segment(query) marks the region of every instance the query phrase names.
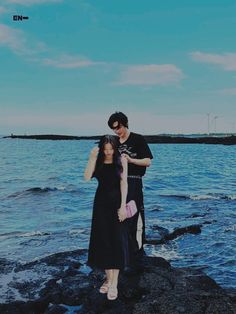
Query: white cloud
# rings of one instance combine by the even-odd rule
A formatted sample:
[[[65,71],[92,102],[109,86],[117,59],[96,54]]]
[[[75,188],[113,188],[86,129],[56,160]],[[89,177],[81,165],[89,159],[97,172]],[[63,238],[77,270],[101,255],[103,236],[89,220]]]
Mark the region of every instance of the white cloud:
[[[27,37],[27,35],[21,30],[10,27],[4,24],[0,24],[0,45],[8,48],[14,53],[18,55],[21,55],[26,58],[32,58],[38,55],[43,52],[47,51],[48,49],[44,43],[43,42],[35,41]]]
[[[150,64],[148,65],[132,65],[126,66],[122,72],[121,72],[119,81],[115,83],[118,85],[140,85],[147,86],[160,85],[175,84],[179,83],[184,77],[181,69],[172,64],[165,64],[161,65],[157,64]]]
[[[7,0],[7,3],[12,4],[16,4],[28,6],[36,4],[52,3],[56,3],[64,1],[62,0]]]
[[[223,89],[219,91],[220,94],[229,95],[236,95],[236,87],[234,88],[229,88]]]
[[[213,54],[199,52],[192,52],[190,55],[194,61],[205,63],[214,64],[218,65],[227,71],[236,71],[236,53]]]
[[[8,10],[4,7],[0,6],[0,14],[2,14],[8,12]]]
[[[7,47],[11,49],[14,53],[19,54],[26,54],[29,52],[27,48],[26,49],[27,43],[27,41],[23,31],[9,27],[3,24],[0,24],[0,45],[6,46]]]
[[[68,54],[62,54],[58,56],[54,57],[45,57],[42,53],[48,52],[46,53],[49,54],[50,50],[45,43],[35,40],[28,38],[26,34],[21,30],[16,29],[8,26],[4,24],[0,24],[0,45],[4,46],[10,49],[14,53],[22,56],[29,61],[38,63],[49,66],[60,68],[68,69],[85,67],[99,65],[106,63],[92,61],[85,57],[79,55],[77,56],[72,56]]]
[[[45,58],[42,60],[42,64],[55,67],[58,68],[63,68],[68,69],[85,67],[97,65],[102,64],[104,63],[99,62],[95,62],[88,59],[84,57],[80,56],[61,55],[57,58],[52,59],[50,58]]]

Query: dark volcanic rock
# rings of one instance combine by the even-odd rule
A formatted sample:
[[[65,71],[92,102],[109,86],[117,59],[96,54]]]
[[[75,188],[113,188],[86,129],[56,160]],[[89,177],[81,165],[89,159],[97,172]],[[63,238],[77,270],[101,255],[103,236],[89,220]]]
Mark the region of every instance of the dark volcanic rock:
[[[203,225],[192,225],[184,227],[174,229],[174,231],[170,233],[169,232],[167,229],[154,225],[155,226],[151,227],[154,232],[152,232],[152,236],[151,238],[148,234],[145,241],[146,244],[153,244],[151,245],[161,244],[165,243],[167,241],[172,240],[184,234],[189,233],[193,234],[197,234],[201,233],[201,226]],[[159,232],[156,235],[155,230]]]
[[[65,307],[57,305],[54,305],[50,307],[45,313],[46,314],[63,314],[68,311],[67,310]]]
[[[35,286],[29,283],[30,288],[32,289],[31,294],[35,298],[30,300],[9,302],[6,304],[0,304],[0,314],[41,314],[66,313],[66,306],[74,307],[74,313],[87,314],[96,314],[100,313],[111,314],[117,313],[122,314],[147,314],[151,313],[168,314],[177,314],[181,313],[190,314],[233,314],[236,307],[236,295],[234,290],[228,293],[223,289],[212,279],[204,274],[202,271],[191,268],[173,268],[164,258],[143,256],[143,267],[142,272],[131,274],[121,273],[119,283],[119,298],[114,301],[108,301],[105,294],[100,294],[98,290],[103,281],[103,273],[95,270],[91,271],[89,275],[81,271],[79,259],[83,258],[84,251],[79,250],[69,252],[59,253],[26,265],[22,265],[22,269],[18,266],[18,272],[28,270],[37,272],[45,269],[45,264],[49,269],[49,276],[47,280],[39,276],[38,280],[42,280],[39,293],[34,292]],[[20,295],[24,295],[20,288],[18,291]],[[2,264],[8,265],[6,261]],[[54,271],[50,272],[52,266]],[[27,282],[25,288],[27,291]]]
[[[13,134],[10,136],[5,136],[2,138],[23,139],[27,139],[46,140],[92,140],[90,139],[97,140],[98,140],[102,137],[100,136],[79,136],[61,135],[50,134],[32,135],[13,135]]]
[[[179,144],[214,144],[235,145],[236,143],[236,136],[233,135],[229,136],[219,137],[215,136],[199,137],[190,137],[178,136],[156,135],[145,135],[144,137],[148,143],[165,143],[172,144],[170,143]],[[57,135],[52,134],[34,135],[12,135],[10,136],[5,136],[2,138],[14,138],[25,139],[48,140],[99,140],[102,136],[79,136]]]
[[[233,135],[229,136],[219,137],[215,136],[197,137],[174,136],[160,135],[146,135],[145,138],[148,143],[166,143],[171,144],[169,143],[182,144],[190,144],[188,143],[195,144],[218,144],[231,145],[235,145],[236,143],[236,136]]]
[[[8,260],[4,258],[0,258],[0,274],[5,274],[10,272],[15,268],[17,264],[16,262],[8,261]]]
[[[189,226],[180,228],[176,228],[173,232],[166,236],[165,237],[166,240],[172,240],[186,233],[197,234],[201,233],[201,225],[193,225]]]

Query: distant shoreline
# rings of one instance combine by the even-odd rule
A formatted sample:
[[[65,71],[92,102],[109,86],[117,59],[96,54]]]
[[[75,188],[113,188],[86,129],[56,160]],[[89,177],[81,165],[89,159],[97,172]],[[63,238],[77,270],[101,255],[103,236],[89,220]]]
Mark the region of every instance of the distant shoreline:
[[[211,136],[213,135],[208,136],[196,137],[178,136],[172,135],[173,136],[167,135],[144,135],[145,139],[149,144],[153,143],[174,144],[215,144],[232,145],[236,145],[236,135],[222,136],[223,137],[217,136]],[[101,135],[95,136],[81,136],[59,135],[50,134],[36,135],[13,135],[8,136],[4,136],[3,138],[20,139],[24,139],[47,140],[99,140],[101,137]]]

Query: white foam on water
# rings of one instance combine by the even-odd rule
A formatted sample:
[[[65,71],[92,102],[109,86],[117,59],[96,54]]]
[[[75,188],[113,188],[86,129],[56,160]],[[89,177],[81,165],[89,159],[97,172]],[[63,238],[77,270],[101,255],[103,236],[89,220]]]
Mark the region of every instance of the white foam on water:
[[[150,246],[150,251],[148,248],[147,251],[149,251],[151,256],[160,257],[161,257],[169,261],[175,259],[181,259],[181,257],[178,252],[178,247],[169,246],[164,244],[156,246]],[[147,246],[145,244],[145,251]]]
[[[236,224],[229,226],[225,228],[224,232],[236,231]]]
[[[196,195],[190,196],[190,199],[195,200],[207,200],[216,199],[220,199],[220,196],[205,194],[207,195]]]
[[[14,269],[10,272],[6,274],[0,274],[0,287],[1,303],[7,303],[13,300],[25,301],[29,300],[29,295],[31,291],[25,293],[25,295],[21,294],[17,287],[17,284],[21,285],[25,284],[26,286],[32,284],[34,285],[34,295],[30,295],[32,299],[36,299],[40,290],[44,287],[46,282],[52,278],[52,274],[57,270],[57,268],[43,264],[39,265],[34,265],[34,269],[24,270],[17,272],[16,273]],[[32,290],[30,287],[27,289]]]
[[[236,200],[236,195],[232,195],[218,194],[205,194],[201,195],[194,195],[190,196],[190,199],[193,200],[215,200],[213,199],[218,200],[222,199],[231,200]]]
[[[78,235],[85,232],[85,229],[81,228],[82,229],[73,229],[69,231],[69,235]]]
[[[0,288],[1,301],[2,303],[7,302],[5,303],[9,302],[9,298],[11,300],[13,300],[25,301],[25,298],[22,297],[18,290],[14,288],[9,286],[9,282],[10,283],[15,281],[15,273],[13,269],[12,271],[6,274],[1,274],[0,277],[0,283],[1,281]]]
[[[83,273],[87,275],[88,274],[93,270],[88,266],[85,264],[87,263],[81,265],[79,270]]]
[[[67,188],[64,186],[59,186],[61,187],[57,187],[56,190],[63,191],[65,191]]]
[[[28,232],[18,235],[21,237],[26,237],[39,236],[50,235],[50,234],[49,232],[37,231],[30,231],[32,232]]]
[[[228,195],[228,198],[231,200],[236,200],[236,195]]]

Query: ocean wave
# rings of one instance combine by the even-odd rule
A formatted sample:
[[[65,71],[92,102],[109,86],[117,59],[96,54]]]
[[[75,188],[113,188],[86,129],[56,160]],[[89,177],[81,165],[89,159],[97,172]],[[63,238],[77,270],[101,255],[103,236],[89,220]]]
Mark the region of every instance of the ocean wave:
[[[156,207],[150,210],[152,212],[156,212],[163,211],[163,209],[161,208]]]
[[[219,199],[223,198],[218,195],[204,194],[206,195],[202,194],[204,195],[195,195],[189,196],[189,199],[194,200],[209,200],[214,199],[216,200]]]
[[[26,237],[41,236],[49,235],[51,234],[50,232],[36,231],[30,231],[32,232],[27,232],[22,234],[21,237]]]
[[[227,266],[232,267],[236,265],[236,263],[235,259],[230,259],[226,261],[221,263],[220,266],[226,266],[229,267]]]
[[[74,230],[70,230],[69,233],[70,236],[75,236],[86,233],[88,231],[85,229],[72,229]]]
[[[170,194],[163,194],[159,196],[163,197],[172,198],[185,199],[189,199],[189,196],[188,195],[184,195]]]
[[[27,237],[42,236],[49,235],[52,233],[40,231],[33,231],[27,232],[17,231],[13,231],[15,232],[11,232],[0,234],[0,237],[4,237],[8,238],[15,237],[19,238],[23,237]]]
[[[198,201],[205,200],[222,200],[220,199],[232,201],[236,200],[236,195],[232,195],[218,194],[208,193],[210,194],[192,195],[178,195],[172,194],[168,195],[160,195],[161,197],[165,197],[176,198],[186,200],[190,199],[191,200],[200,200]]]
[[[35,187],[31,188],[21,191],[13,193],[9,195],[8,194],[8,198],[12,198],[26,195],[33,194],[42,194],[52,192],[62,192],[77,193],[80,191],[77,189],[73,189],[63,186],[59,186],[61,187],[45,187],[43,188],[39,187]]]
[[[227,196],[229,200],[236,200],[236,195],[229,195]]]
[[[35,188],[30,188],[22,191],[16,192],[12,194],[9,195],[8,198],[12,198],[17,197],[24,195],[33,194],[46,193],[56,191],[58,191],[58,188],[51,188],[47,187],[43,188],[37,187],[33,187]]]
[[[25,192],[40,193],[49,192],[58,191],[62,191],[66,190],[66,187],[62,186],[63,187],[53,187],[55,188],[46,187],[44,188],[36,187],[25,190]]]
[[[0,238],[3,237],[8,237],[6,238],[11,237],[17,237],[23,234],[23,232],[19,231],[15,231],[11,232],[8,232],[0,234]]]
[[[230,231],[235,232],[236,230],[236,224],[229,226],[225,228],[224,232],[232,232]]]
[[[219,200],[221,199],[226,200],[236,200],[236,195],[232,195],[218,194],[207,194],[203,195],[198,195],[190,196],[190,199],[195,200],[208,200],[212,199]]]

